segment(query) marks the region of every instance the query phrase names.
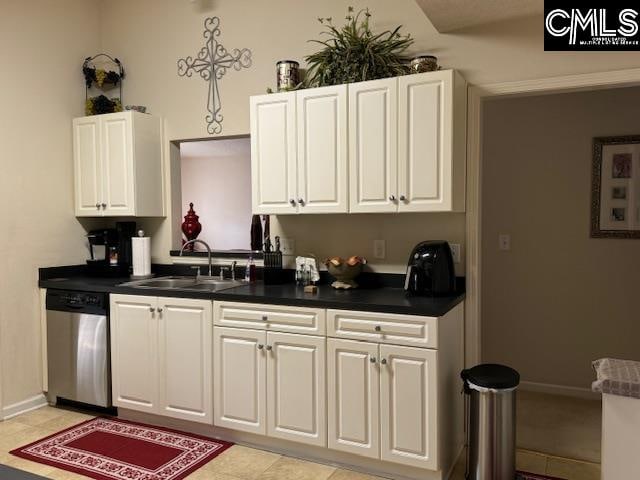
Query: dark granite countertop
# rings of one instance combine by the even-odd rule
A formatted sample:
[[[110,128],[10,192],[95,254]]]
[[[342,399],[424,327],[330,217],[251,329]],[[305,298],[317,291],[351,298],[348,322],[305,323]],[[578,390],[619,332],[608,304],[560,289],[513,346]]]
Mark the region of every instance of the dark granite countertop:
[[[403,289],[391,287],[363,288],[347,291],[334,289],[329,285],[320,285],[316,294],[304,293],[302,288],[290,283],[281,285],[265,285],[261,282],[237,287],[217,292],[207,292],[143,288],[119,285],[130,280],[129,278],[100,278],[77,274],[49,277],[41,274],[39,286],[44,288],[150,296],[175,297],[204,299],[326,308],[431,316],[442,316],[466,298],[464,293],[443,297],[407,297]]]

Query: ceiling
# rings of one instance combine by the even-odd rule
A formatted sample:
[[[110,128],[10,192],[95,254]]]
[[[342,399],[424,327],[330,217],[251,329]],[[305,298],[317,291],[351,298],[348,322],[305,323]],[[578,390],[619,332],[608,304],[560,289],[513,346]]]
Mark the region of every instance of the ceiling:
[[[180,146],[180,152],[181,158],[202,158],[225,157],[236,157],[241,156],[250,158],[250,140],[247,136],[246,138],[223,139],[181,142]]]
[[[479,25],[515,19],[542,14],[544,5],[543,0],[415,0],[427,16],[435,28],[441,33],[449,32]]]

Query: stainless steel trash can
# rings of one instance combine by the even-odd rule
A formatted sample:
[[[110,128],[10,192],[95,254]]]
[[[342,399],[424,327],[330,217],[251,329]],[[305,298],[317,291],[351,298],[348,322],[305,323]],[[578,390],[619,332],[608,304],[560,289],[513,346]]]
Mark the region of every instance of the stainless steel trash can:
[[[465,400],[465,411],[467,427],[467,457],[466,480],[514,480],[516,473],[515,465],[516,391],[520,378],[518,372],[510,367],[494,364],[483,364],[460,372],[464,382]]]

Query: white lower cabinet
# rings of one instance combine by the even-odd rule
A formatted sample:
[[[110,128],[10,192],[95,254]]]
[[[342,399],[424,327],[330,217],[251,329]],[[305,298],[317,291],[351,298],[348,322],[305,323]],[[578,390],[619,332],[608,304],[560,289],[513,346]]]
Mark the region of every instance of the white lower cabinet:
[[[121,295],[110,295],[111,352],[112,374],[112,398],[115,406],[144,412],[155,413],[159,410],[158,340],[158,323],[155,314],[157,299],[152,297]]]
[[[214,327],[214,348],[215,352],[214,365],[214,425],[257,434],[266,434],[266,404],[265,397],[266,363],[265,346],[267,332],[256,330],[220,327]]]
[[[437,351],[428,349],[387,345],[380,345],[381,379],[380,383],[381,459],[436,471],[439,467],[438,456],[438,410]]]
[[[319,446],[326,446],[325,337],[222,327],[214,327],[214,348],[216,352],[214,366],[214,425]]]
[[[329,338],[327,342],[328,396],[328,444],[330,448],[373,458],[379,458],[380,452],[379,398],[380,376],[378,364],[379,350],[378,344]]]
[[[267,332],[267,360],[267,434],[270,436],[318,446],[326,446],[326,410],[325,406],[326,392],[325,360],[326,339],[322,337],[283,333]]]
[[[176,418],[210,424],[212,421],[212,301],[175,298],[159,298],[157,308],[159,325],[160,391],[160,414]]]
[[[123,295],[111,295],[110,305],[113,404],[118,407],[208,424],[212,423],[212,301]]]
[[[438,470],[437,433],[437,352],[434,350],[337,339],[328,339],[328,405],[329,447],[338,450],[407,465],[434,470]]]

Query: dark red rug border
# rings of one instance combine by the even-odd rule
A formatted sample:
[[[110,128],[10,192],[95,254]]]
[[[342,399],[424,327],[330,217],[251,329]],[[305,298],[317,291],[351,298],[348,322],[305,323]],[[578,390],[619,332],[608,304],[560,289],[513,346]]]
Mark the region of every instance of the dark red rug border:
[[[92,418],[72,426],[10,451],[9,453],[15,456],[38,463],[47,465],[62,470],[87,476],[96,480],[113,480],[113,477],[106,476],[81,468],[65,465],[63,469],[58,463],[36,457],[22,451],[22,450],[71,430],[99,419],[104,419],[119,423],[138,426],[146,428],[151,428],[167,432],[188,436],[202,440],[212,441],[223,445],[211,456],[203,459],[182,472],[173,480],[181,480],[208,463],[229,448],[235,444],[231,442],[217,439],[161,426],[150,425],[108,416],[100,416]]]

